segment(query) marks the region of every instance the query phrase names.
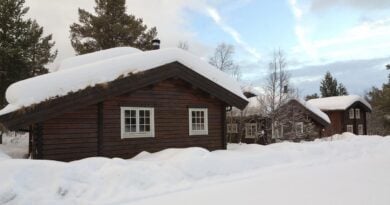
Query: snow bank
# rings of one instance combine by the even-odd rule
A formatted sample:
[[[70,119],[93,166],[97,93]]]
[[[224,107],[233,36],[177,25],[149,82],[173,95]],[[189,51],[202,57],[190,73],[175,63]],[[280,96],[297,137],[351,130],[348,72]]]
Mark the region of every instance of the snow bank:
[[[28,154],[28,133],[22,133],[11,132],[3,134],[3,144],[0,144],[0,152],[12,158],[26,158]]]
[[[118,51],[118,56],[111,53],[116,50],[106,51],[101,51],[103,56],[111,57],[110,58],[98,61],[93,61],[100,56],[101,52],[96,52],[87,57],[80,56],[68,62],[64,67],[69,69],[62,69],[56,72],[46,74],[28,79],[13,84],[6,90],[6,98],[9,104],[7,107],[0,111],[0,116],[20,108],[29,106],[53,98],[66,95],[70,92],[75,92],[83,89],[89,86],[112,81],[123,75],[133,74],[152,69],[173,62],[179,62],[203,76],[232,92],[243,99],[247,100],[243,94],[240,85],[229,75],[219,70],[197,57],[181,49],[175,48],[169,49],[163,49],[141,52],[132,52],[127,55],[123,55],[122,50]],[[75,66],[70,69],[67,66]]]
[[[382,159],[378,157],[390,158],[390,137],[368,136],[357,136],[345,134],[335,140],[300,143],[279,143],[266,146],[257,145],[235,144],[228,145],[229,150],[223,150],[211,152],[201,148],[173,149],[168,149],[153,154],[144,152],[131,160],[99,158],[90,158],[69,163],[41,160],[25,160],[5,159],[0,162],[0,204],[9,202],[13,204],[30,204],[32,200],[37,204],[126,204],[158,196],[164,194],[205,187],[223,183],[228,183],[254,177],[266,172],[271,173],[267,175],[260,175],[271,177],[279,171],[291,172],[298,169],[306,169],[310,167],[328,166],[339,163],[354,162],[361,160]],[[246,187],[236,187],[236,193],[240,196],[240,190]],[[324,174],[325,179],[329,181],[335,181]],[[262,188],[262,183],[257,183],[256,189]],[[389,177],[374,175],[367,173],[371,177]],[[276,192],[279,196],[287,193]],[[312,191],[323,191],[311,188]],[[352,177],[356,172],[351,172]],[[348,193],[348,188],[343,191]],[[307,186],[311,185],[309,180]],[[282,187],[287,185],[281,183]],[[334,185],[337,187],[337,180]]]
[[[313,99],[309,100],[308,102],[314,106],[322,110],[345,110],[349,107],[354,103],[356,102],[360,102],[367,106],[368,108],[372,109],[370,104],[363,98],[357,95],[347,95],[345,96],[338,96],[321,98]]]

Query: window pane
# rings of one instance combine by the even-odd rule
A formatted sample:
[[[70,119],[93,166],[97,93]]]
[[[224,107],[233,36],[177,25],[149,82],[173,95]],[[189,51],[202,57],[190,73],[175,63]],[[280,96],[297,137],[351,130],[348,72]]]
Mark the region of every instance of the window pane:
[[[150,111],[149,110],[145,110],[145,117],[149,117],[150,115]]]
[[[131,118],[131,123],[130,121],[131,125],[135,125],[136,123],[136,118]]]
[[[196,112],[194,111],[192,111],[192,115],[191,113],[192,117],[194,117],[196,116]]]
[[[206,130],[204,128],[204,124],[200,124],[200,130]]]
[[[204,115],[204,112],[202,111],[198,112],[200,113],[200,117],[202,117],[203,119]]]
[[[144,116],[144,110],[140,110],[139,112],[139,116],[142,117]]]
[[[131,117],[136,117],[136,111],[135,110],[131,110]]]
[[[149,132],[150,130],[150,125],[146,125],[145,127],[145,131]]]
[[[141,118],[140,116],[139,123],[140,125],[144,124],[144,118]]]
[[[130,110],[125,110],[125,117],[130,117]]]
[[[136,125],[131,125],[131,126],[130,129],[131,127],[131,132],[136,132]]]
[[[125,125],[129,125],[130,123],[130,118],[125,118]]]
[[[195,130],[195,124],[192,124],[192,130]]]
[[[125,132],[130,132],[130,126],[125,126]]]
[[[140,132],[144,132],[145,125],[144,127],[144,125],[140,125],[139,129],[140,127],[139,131],[140,129]]]
[[[192,120],[192,124],[195,123],[195,118],[193,116]]]
[[[145,118],[145,124],[150,124],[150,118]]]

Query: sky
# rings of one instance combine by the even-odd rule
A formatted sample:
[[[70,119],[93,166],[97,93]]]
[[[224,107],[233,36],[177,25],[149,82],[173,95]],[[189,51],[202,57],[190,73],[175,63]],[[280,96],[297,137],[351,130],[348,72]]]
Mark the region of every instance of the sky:
[[[221,43],[232,44],[235,48],[235,60],[240,67],[242,75],[241,79],[242,83],[259,89],[265,85],[268,67],[273,52],[278,49],[283,50],[287,60],[287,69],[291,75],[290,87],[298,88],[301,97],[319,91],[320,82],[326,72],[330,71],[335,78],[346,86],[350,94],[364,95],[372,86],[380,86],[387,81],[388,72],[385,68],[385,64],[390,64],[390,0],[231,0],[127,0],[127,12],[143,19],[148,27],[156,26],[162,48],[176,47],[181,40],[189,45],[189,51],[206,60],[212,55],[216,46]],[[94,0],[26,0],[26,6],[31,7],[27,17],[35,19],[44,27],[45,34],[52,34],[59,53],[55,62],[48,66],[54,71],[62,60],[75,55],[70,43],[69,25],[78,21],[78,7],[93,12]]]

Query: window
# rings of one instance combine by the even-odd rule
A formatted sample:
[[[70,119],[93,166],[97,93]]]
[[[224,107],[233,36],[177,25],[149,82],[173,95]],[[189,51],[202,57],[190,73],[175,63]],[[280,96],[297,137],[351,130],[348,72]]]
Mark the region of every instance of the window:
[[[237,124],[233,123],[234,124],[228,124],[227,127],[227,132],[230,133],[238,133],[238,131]]]
[[[121,137],[124,138],[150,137],[154,137],[154,108],[138,107],[121,107]]]
[[[353,125],[347,125],[347,132],[353,133]]]
[[[355,117],[356,119],[360,119],[360,109],[355,109]]]
[[[364,134],[363,125],[364,124],[359,124],[358,127],[358,133],[359,135],[363,135]]]
[[[208,135],[208,113],[207,108],[189,108],[189,134],[192,135]]]
[[[297,134],[303,134],[304,132],[304,127],[303,122],[299,122],[295,123],[295,130]]]
[[[349,117],[350,119],[354,119],[354,109],[351,108],[349,111]]]
[[[245,137],[248,138],[255,138],[257,131],[257,124],[255,123],[246,123],[245,126]]]

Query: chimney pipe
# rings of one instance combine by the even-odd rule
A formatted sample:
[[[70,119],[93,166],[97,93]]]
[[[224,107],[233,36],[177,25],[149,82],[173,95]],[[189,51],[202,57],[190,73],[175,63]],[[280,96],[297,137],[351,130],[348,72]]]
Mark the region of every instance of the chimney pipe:
[[[157,50],[160,49],[160,40],[158,39],[154,39],[153,41],[152,39],[152,44],[153,50]]]

